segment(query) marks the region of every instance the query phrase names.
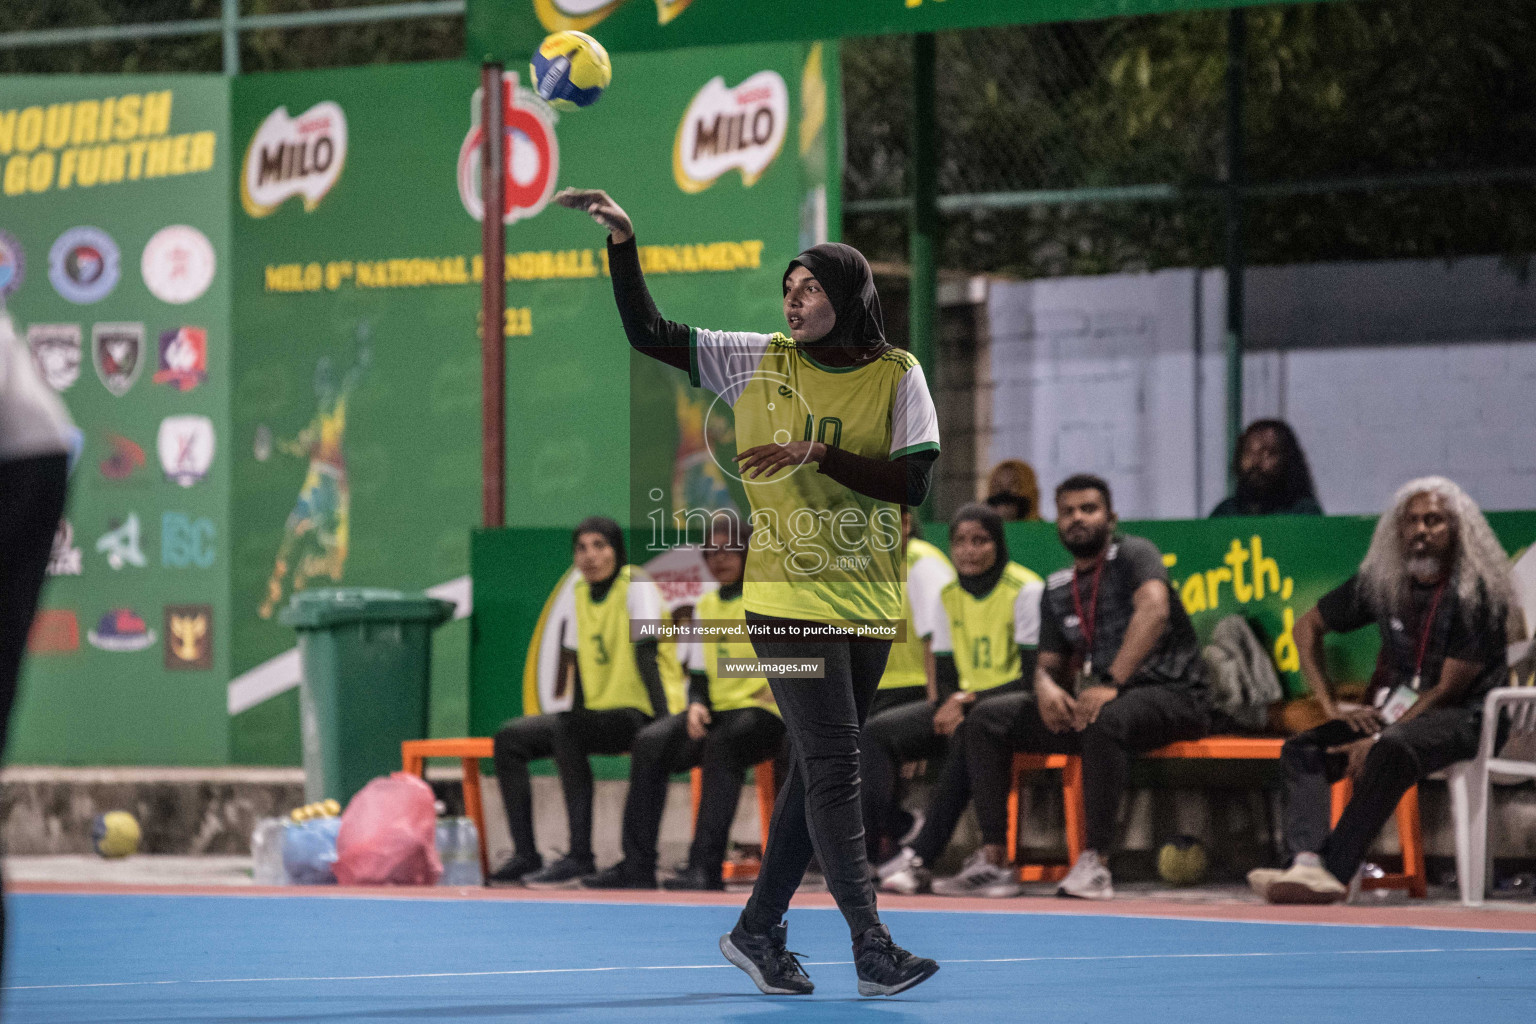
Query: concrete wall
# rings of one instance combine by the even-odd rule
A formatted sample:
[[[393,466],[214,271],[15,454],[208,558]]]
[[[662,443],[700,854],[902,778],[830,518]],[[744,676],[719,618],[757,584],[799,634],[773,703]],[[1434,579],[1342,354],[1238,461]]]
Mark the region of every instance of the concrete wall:
[[[1536,508],[1536,434],[1523,417],[1536,388],[1536,288],[1495,258],[1478,258],[1449,264],[1427,261],[1256,268],[1249,273],[1243,417],[1279,416],[1293,423],[1306,449],[1328,513],[1378,513],[1396,486],[1413,476],[1436,472],[1457,479],[1488,509]],[[1020,457],[1034,464],[1045,490],[1072,471],[1098,472],[1111,482],[1122,516],[1167,518],[1205,515],[1225,492],[1224,274],[1218,271],[1173,270],[1147,274],[988,283],[989,335],[977,360],[976,385],[989,412],[978,416],[977,475],[1001,458]]]

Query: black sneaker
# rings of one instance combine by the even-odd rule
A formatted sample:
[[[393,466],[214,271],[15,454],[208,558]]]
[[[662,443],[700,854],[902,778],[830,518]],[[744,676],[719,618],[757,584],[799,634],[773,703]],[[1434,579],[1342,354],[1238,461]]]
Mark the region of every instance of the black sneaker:
[[[624,889],[656,889],[655,869],[646,870],[631,866],[628,861],[621,861],[613,866],[580,879],[580,886],[589,889],[613,890]]]
[[[662,882],[663,888],[670,891],[724,891],[725,887],[724,882],[718,874],[710,876],[701,868],[688,867]]]
[[[729,961],[749,975],[763,994],[810,994],[815,988],[796,958],[800,955],[786,950],[787,926],[782,922],[775,926],[765,935],[754,935],[746,932],[739,922],[730,933],[721,937],[719,944],[721,951]]]
[[[486,884],[495,885],[510,885],[520,883],[525,876],[542,869],[543,863],[542,858],[536,851],[526,853],[519,853],[490,874]]]
[[[581,879],[595,872],[595,864],[589,859],[581,860],[566,856],[539,871],[524,876],[522,880],[525,886],[536,889],[551,889],[572,888],[578,885]]]
[[[854,952],[859,994],[863,996],[894,995],[925,981],[939,970],[939,965],[932,959],[917,957],[898,946],[891,940],[888,929],[882,924],[864,932],[854,944]]]

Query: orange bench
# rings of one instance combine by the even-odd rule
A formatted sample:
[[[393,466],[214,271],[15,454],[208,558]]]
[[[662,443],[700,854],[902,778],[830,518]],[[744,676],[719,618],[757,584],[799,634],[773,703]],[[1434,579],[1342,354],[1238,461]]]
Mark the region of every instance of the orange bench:
[[[402,742],[402,772],[420,777],[423,773],[425,759],[434,757],[459,758],[462,766],[463,794],[466,815],[474,821],[478,832],[480,860],[483,876],[488,877],[490,873],[483,807],[481,797],[479,761],[493,757],[493,740],[489,738],[453,738],[443,739],[408,740]]]
[[[402,741],[402,771],[420,777],[423,773],[425,760],[429,758],[457,758],[461,761],[465,812],[475,823],[479,838],[479,855],[483,874],[488,877],[490,872],[483,805],[481,797],[479,761],[493,757],[493,740],[489,738],[445,738]],[[765,845],[776,793],[773,760],[767,760],[755,768],[762,839]],[[693,812],[696,819],[702,784],[701,769],[695,768],[692,773]],[[725,877],[733,879],[733,865],[726,864]]]
[[[1068,864],[1074,862],[1086,845],[1081,760],[1077,755],[1014,754],[1008,810],[1009,816],[1008,849],[1011,858],[1016,857],[1018,848],[1021,778],[1024,773],[1048,769],[1062,770]],[[1404,872],[1361,880],[1364,889],[1406,889],[1413,898],[1426,898],[1427,890],[1417,786],[1407,790],[1395,811],[1404,866]],[[1284,739],[1269,737],[1214,736],[1199,740],[1177,742],[1141,755],[1148,758],[1169,759],[1268,760],[1279,758]],[[1065,876],[1070,865],[1018,864],[1020,881],[1055,881]],[[1331,820],[1336,824],[1353,790],[1347,779],[1334,784],[1331,793]]]

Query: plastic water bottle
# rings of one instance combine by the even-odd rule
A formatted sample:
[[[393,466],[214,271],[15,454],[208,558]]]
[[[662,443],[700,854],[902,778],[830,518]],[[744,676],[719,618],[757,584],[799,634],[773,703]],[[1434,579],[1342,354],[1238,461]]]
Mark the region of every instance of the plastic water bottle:
[[[436,831],[436,840],[438,851],[444,870],[439,884],[444,886],[473,887],[483,885],[483,878],[479,858],[479,842],[478,831],[472,819],[465,817],[439,820]]]
[[[278,886],[292,884],[283,865],[283,841],[286,822],[279,818],[264,818],[258,820],[251,838],[251,848],[253,867],[253,880],[256,885]]]

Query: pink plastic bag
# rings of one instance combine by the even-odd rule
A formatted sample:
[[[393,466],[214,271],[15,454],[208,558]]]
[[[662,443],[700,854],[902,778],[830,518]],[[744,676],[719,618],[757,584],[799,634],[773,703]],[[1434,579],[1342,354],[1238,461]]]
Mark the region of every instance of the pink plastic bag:
[[[443,873],[435,842],[436,817],[434,796],[428,784],[420,778],[397,771],[386,777],[375,778],[353,797],[342,816],[334,872],[340,885],[435,885]]]

